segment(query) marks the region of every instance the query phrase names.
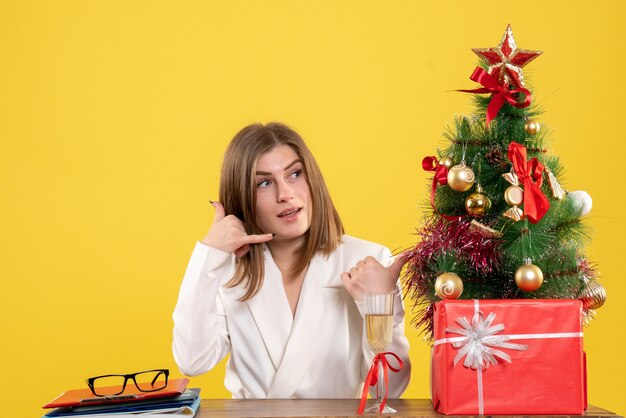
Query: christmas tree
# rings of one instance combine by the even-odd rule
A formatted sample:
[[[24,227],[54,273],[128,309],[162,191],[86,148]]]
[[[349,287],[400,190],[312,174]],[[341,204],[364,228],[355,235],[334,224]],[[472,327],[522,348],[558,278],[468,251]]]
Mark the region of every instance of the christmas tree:
[[[522,68],[542,53],[518,48],[509,24],[498,47],[472,50],[481,58],[481,66],[469,77],[483,86],[477,89],[460,91],[474,94],[475,112],[471,117],[458,117],[444,135],[450,144],[436,156],[424,157],[422,164],[424,169],[433,172],[428,213],[422,226],[417,231],[419,241],[410,251],[404,278],[405,288],[415,302],[416,314],[413,324],[431,339],[433,326],[433,304],[440,299],[510,299],[533,298],[539,299],[566,298],[581,299],[586,321],[592,318],[595,310],[603,304],[606,297],[604,290],[597,280],[598,272],[582,251],[589,234],[581,219],[591,210],[591,197],[584,191],[569,192],[563,189],[559,180],[562,170],[558,157],[550,154],[547,144],[550,134],[537,120],[540,114],[524,81]]]

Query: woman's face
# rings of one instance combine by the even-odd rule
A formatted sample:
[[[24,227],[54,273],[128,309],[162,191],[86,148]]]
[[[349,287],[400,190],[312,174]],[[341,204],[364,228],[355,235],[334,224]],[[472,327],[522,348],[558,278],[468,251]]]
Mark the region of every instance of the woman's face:
[[[255,175],[256,193],[256,218],[258,227],[265,233],[272,233],[277,234],[272,241],[296,239],[306,233],[310,227],[312,210],[310,191],[306,179],[303,164],[296,153],[289,145],[277,145],[269,151],[261,155],[258,161]]]

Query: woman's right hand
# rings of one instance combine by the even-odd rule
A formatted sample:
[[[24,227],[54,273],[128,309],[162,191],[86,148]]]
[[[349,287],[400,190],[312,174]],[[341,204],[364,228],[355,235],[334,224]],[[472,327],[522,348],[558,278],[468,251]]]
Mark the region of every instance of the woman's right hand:
[[[205,237],[201,242],[206,245],[228,253],[232,253],[238,257],[245,255],[249,250],[249,245],[259,243],[270,241],[273,237],[271,233],[259,235],[247,235],[243,222],[234,215],[225,215],[225,211],[221,202],[211,202],[216,211],[212,226]]]

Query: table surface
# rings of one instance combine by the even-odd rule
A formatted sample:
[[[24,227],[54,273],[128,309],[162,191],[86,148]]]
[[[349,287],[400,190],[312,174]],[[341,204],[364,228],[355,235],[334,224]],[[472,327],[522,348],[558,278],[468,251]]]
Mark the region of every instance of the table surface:
[[[356,399],[300,399],[296,400],[286,399],[257,400],[225,399],[203,399],[200,408],[194,417],[201,418],[265,417],[359,417],[356,413],[360,400]],[[386,415],[394,418],[417,417],[421,418],[440,417],[446,417],[434,411],[429,399],[392,399],[389,403],[398,413]],[[583,417],[623,418],[609,411],[590,405]],[[537,418],[542,416],[533,415],[528,417]],[[520,418],[524,415],[516,415],[515,418]],[[377,416],[370,414],[365,414],[369,416]],[[369,400],[368,406],[373,401]]]

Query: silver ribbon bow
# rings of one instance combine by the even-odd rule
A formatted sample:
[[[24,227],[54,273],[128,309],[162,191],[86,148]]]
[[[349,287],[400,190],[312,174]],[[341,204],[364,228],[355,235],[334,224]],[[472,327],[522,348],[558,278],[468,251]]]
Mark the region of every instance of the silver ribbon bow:
[[[481,312],[477,312],[472,319],[471,325],[465,317],[460,317],[456,321],[463,328],[454,328],[450,327],[446,328],[446,332],[462,335],[463,337],[456,338],[452,344],[454,348],[461,348],[454,359],[454,366],[466,355],[463,366],[477,370],[498,364],[497,357],[511,364],[511,357],[506,353],[498,349],[527,350],[527,345],[511,343],[507,342],[510,337],[506,335],[493,335],[505,330],[505,324],[491,325],[495,318],[495,313],[491,312],[485,320]]]

